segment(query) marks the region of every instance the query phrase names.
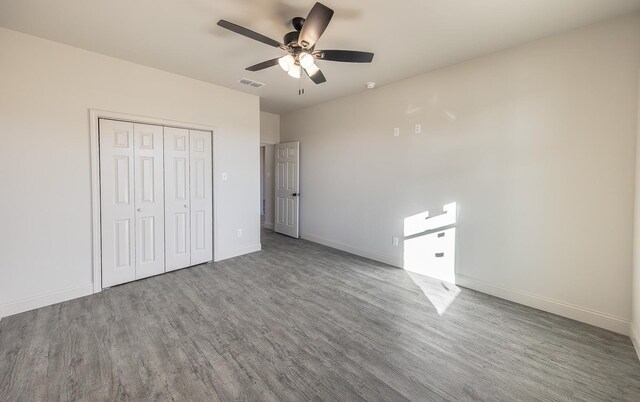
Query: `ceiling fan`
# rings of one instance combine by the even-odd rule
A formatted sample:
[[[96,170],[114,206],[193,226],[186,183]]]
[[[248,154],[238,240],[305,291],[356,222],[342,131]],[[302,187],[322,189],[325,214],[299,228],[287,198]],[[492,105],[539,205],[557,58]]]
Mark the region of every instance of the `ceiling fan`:
[[[316,85],[327,81],[315,62],[317,60],[358,63],[370,63],[375,54],[368,52],[345,50],[315,50],[316,43],[326,29],[335,11],[318,2],[313,7],[306,18],[296,17],[292,19],[292,25],[295,30],[284,35],[282,43],[251,30],[225,20],[219,20],[218,25],[231,31],[263,43],[286,51],[287,55],[262,62],[246,68],[249,71],[257,71],[278,65],[293,78],[300,78],[302,69]]]

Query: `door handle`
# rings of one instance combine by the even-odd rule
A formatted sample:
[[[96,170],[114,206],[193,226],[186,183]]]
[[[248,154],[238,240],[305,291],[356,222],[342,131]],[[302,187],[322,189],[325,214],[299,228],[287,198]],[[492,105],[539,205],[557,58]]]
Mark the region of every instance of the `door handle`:
[[[184,208],[188,208],[188,205],[186,204],[184,204]]]
[[[142,212],[142,208],[138,208],[137,210],[138,212]]]
[[[293,193],[292,195],[293,197],[297,197],[300,196],[300,193]]]

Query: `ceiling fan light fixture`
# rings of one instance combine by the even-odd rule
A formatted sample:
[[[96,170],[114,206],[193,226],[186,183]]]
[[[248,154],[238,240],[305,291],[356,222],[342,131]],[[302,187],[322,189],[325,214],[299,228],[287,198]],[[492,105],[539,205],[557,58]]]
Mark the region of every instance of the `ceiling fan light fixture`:
[[[309,68],[313,65],[314,65],[315,59],[310,53],[305,52],[301,52],[298,58],[301,67],[306,69]]]
[[[349,63],[372,63],[374,54],[369,52],[346,50],[316,50],[316,44],[327,28],[334,14],[334,10],[316,1],[306,18],[296,17],[291,20],[295,30],[284,35],[282,43],[252,30],[231,22],[222,19],[218,21],[217,25],[227,30],[264,44],[287,52],[285,56],[273,58],[248,67],[244,70],[255,72],[260,71],[278,65],[293,78],[300,79],[302,68],[315,84],[321,84],[327,81],[323,73],[315,64],[316,59],[326,61]]]
[[[306,68],[305,69],[307,73],[309,76],[313,76],[315,74],[319,71],[319,67],[316,66],[318,65],[312,64],[310,67]]]
[[[293,64],[288,71],[288,75],[294,78],[295,78],[299,79],[301,74],[301,69],[300,65],[296,64]]]
[[[285,72],[289,72],[292,67],[295,63],[295,58],[291,55],[286,55],[277,60],[280,66]]]

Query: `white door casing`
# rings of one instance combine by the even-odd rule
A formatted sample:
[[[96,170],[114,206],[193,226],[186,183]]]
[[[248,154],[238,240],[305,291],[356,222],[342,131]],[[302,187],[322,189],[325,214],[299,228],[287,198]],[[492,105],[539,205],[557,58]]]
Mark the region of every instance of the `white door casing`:
[[[137,123],[155,125],[163,127],[181,127],[185,129],[207,132],[211,138],[211,149],[215,146],[215,127],[211,126],[117,112],[94,109],[89,109],[90,129],[91,183],[91,199],[92,221],[91,229],[92,253],[93,293],[99,293],[102,289],[122,283],[135,280],[136,241],[135,236],[135,179],[127,176],[135,172],[133,125]],[[106,188],[101,181],[106,172],[115,172],[116,164],[102,157],[111,157],[118,156],[119,174],[130,180],[119,180],[120,189],[126,188],[128,193],[117,193],[112,182],[109,195],[104,193]],[[125,239],[129,253],[120,253],[118,262],[116,258],[114,223],[114,216],[130,222],[118,222],[120,230],[128,225],[128,230],[117,240],[122,244]],[[215,258],[217,248],[214,222],[210,222],[213,258]],[[121,149],[105,151],[116,141],[114,133],[109,130],[119,130],[118,142]],[[211,193],[212,207],[212,220],[215,213],[215,197]],[[211,158],[211,169],[209,173],[212,178],[216,168]],[[118,206],[117,211],[108,210],[109,199],[112,206]],[[109,241],[111,245],[110,257],[108,257],[106,248]],[[129,140],[122,144],[122,131]],[[123,201],[126,196],[130,197],[131,205]],[[103,230],[110,218],[109,230]],[[120,202],[116,205],[115,196],[120,196]],[[125,169],[122,162],[129,158]],[[115,269],[116,261],[120,265]],[[111,176],[113,183],[115,174]],[[106,135],[111,141],[106,141]],[[128,268],[122,265],[128,263]],[[111,232],[108,237],[106,232]],[[125,249],[121,246],[120,251]]]
[[[135,185],[136,247],[136,280],[165,272],[165,252],[164,229],[165,213],[164,208],[163,127],[154,125],[134,124]]]
[[[164,128],[165,202],[165,236],[166,270],[170,271],[191,265],[190,226],[190,215],[189,200],[190,196],[189,183],[189,163],[190,159],[189,148],[189,130],[169,127]]]
[[[134,124],[130,123],[110,120],[99,119],[100,161],[101,183],[100,189],[101,197],[101,209],[102,281],[102,286],[107,287],[131,281],[136,279],[135,264],[136,257],[135,248],[135,210],[134,187]]]
[[[191,234],[190,238],[191,246],[191,266],[213,260],[212,225],[212,208],[213,204],[212,193],[212,139],[211,132],[205,131],[189,130],[190,144],[190,159],[189,163],[190,179],[190,192]]]
[[[275,207],[276,211],[274,228],[276,232],[296,238],[300,237],[299,236],[299,142],[290,142],[275,145],[275,173],[276,177],[275,184]]]

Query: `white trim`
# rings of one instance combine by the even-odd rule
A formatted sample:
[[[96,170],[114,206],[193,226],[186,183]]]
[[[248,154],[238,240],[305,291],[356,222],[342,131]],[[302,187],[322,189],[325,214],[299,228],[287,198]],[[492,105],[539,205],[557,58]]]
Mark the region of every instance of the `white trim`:
[[[640,331],[637,330],[632,320],[629,325],[629,335],[636,352],[637,355],[640,361]]]
[[[81,297],[91,295],[93,292],[93,283],[88,283],[86,284],[72,287],[60,290],[37,296],[34,296],[18,300],[7,303],[0,306],[3,316],[8,316],[35,309],[59,303]]]
[[[151,117],[94,109],[89,109],[90,127],[90,149],[91,171],[92,234],[92,254],[93,276],[92,289],[94,294],[102,291],[101,270],[101,251],[100,202],[99,150],[98,121],[101,118],[147,124],[157,125],[212,132],[212,156],[213,162],[212,166],[213,206],[213,255],[214,261],[218,261],[218,240],[217,225],[218,219],[217,212],[217,195],[215,181],[217,170],[215,154],[216,146],[216,127],[207,125],[175,121]]]
[[[214,262],[216,262],[228,259],[247,254],[259,251],[261,251],[261,243],[259,243],[254,245],[237,249],[226,254],[224,254],[220,255],[220,259],[215,260]]]
[[[629,320],[568,303],[523,292],[494,285],[472,277],[462,274],[456,273],[456,284],[494,296],[565,317],[623,334],[629,336]]]
[[[402,268],[402,258],[400,257],[387,256],[380,254],[373,253],[347,245],[343,243],[328,240],[318,236],[306,233],[302,233],[300,237],[307,240],[346,252],[366,258],[381,262],[400,268]]]
[[[98,111],[91,109],[89,110],[90,118],[90,139],[91,201],[92,219],[91,223],[92,239],[92,262],[93,270],[92,274],[93,290],[94,294],[100,292],[102,288],[101,275],[101,237],[100,218],[101,214],[100,207],[100,185],[99,162],[100,164],[99,153],[98,120],[100,116]]]
[[[572,319],[629,336],[630,321],[625,319],[575,305],[506,288],[494,285],[469,276],[456,273],[456,284],[497,297]],[[388,264],[399,268],[403,267],[402,257],[378,254],[363,250],[341,243],[329,240],[307,233],[302,233],[301,238],[330,247],[363,257]],[[640,345],[640,338],[637,343]]]

